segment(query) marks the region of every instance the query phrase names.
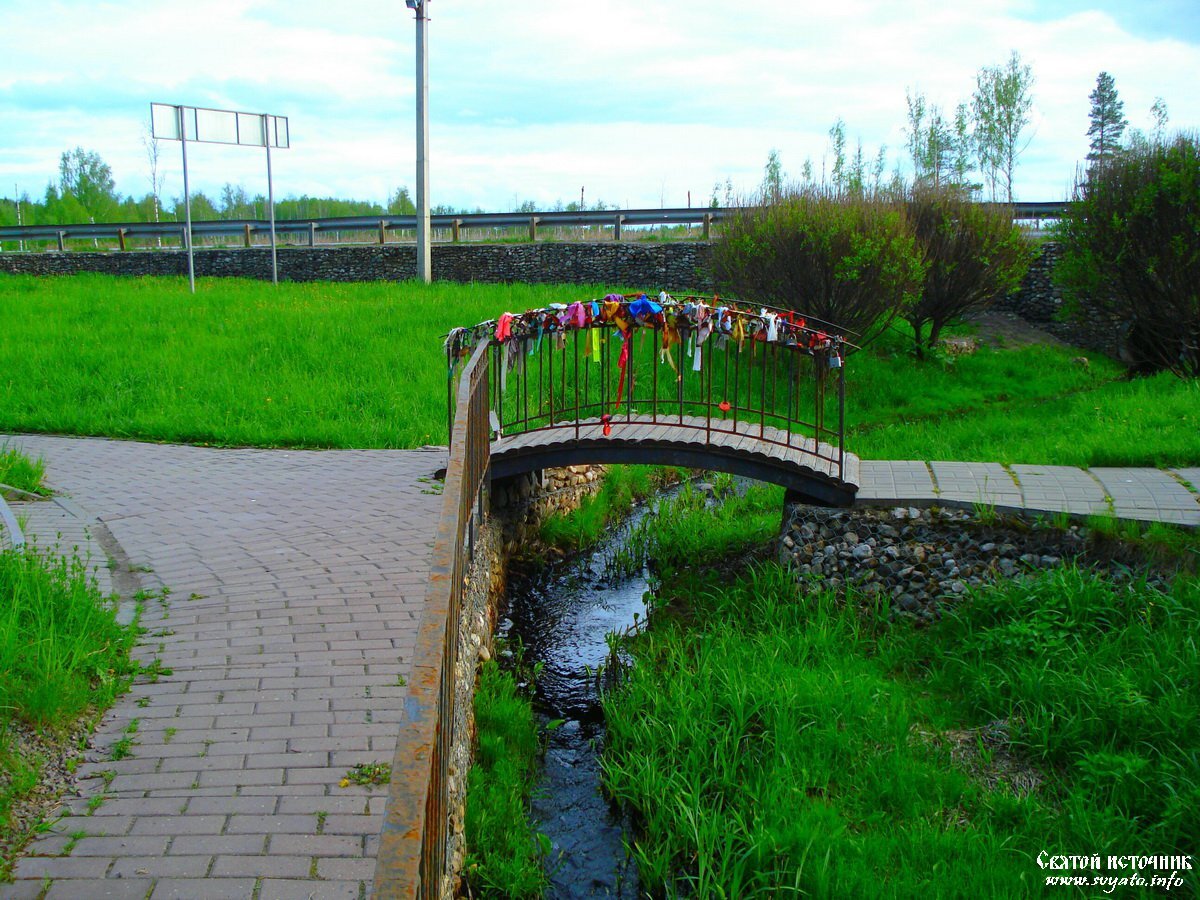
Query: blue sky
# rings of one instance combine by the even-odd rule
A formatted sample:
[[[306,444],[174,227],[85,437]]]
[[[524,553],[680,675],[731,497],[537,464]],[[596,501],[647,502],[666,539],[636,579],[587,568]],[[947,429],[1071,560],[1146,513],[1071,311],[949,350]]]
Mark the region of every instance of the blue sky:
[[[869,158],[886,144],[889,169],[905,166],[905,89],[922,92],[948,114],[970,95],[980,66],[1001,64],[1015,48],[1036,77],[1031,140],[1017,170],[1017,199],[1062,199],[1087,148],[1088,96],[1101,69],[1112,73],[1132,127],[1149,128],[1149,106],[1161,95],[1176,129],[1200,127],[1200,1],[1045,0],[888,2],[870,0],[717,3],[706,0],[525,1],[431,0],[431,192],[435,203],[500,210],[530,198],[541,206],[579,198],[642,208],[706,203],[717,181],[748,192],[758,184],[768,152],[777,148],[786,172],[797,175],[807,157],[820,173],[832,122],[841,116],[852,146],[860,139]],[[150,171],[140,139],[151,101],[263,111],[290,117],[293,144],[274,158],[277,195],[309,193],[383,200],[396,186],[413,184],[413,22],[402,0],[127,0],[121,3],[0,0],[0,196],[43,193],[62,152],[78,145],[97,152],[112,166],[121,193],[147,193]],[[265,192],[265,166],[260,151],[205,145],[190,154],[192,185],[213,195],[226,180]],[[161,145],[169,195],[182,192],[178,144]]]

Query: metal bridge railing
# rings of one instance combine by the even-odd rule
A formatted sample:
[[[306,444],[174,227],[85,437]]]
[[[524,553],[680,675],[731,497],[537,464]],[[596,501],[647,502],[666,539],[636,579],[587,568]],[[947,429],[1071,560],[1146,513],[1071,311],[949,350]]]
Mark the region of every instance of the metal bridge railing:
[[[451,361],[481,341],[489,345],[492,358],[491,410],[498,439],[539,431],[567,431],[577,440],[601,427],[603,435],[619,441],[623,426],[653,424],[714,446],[717,436],[735,436],[789,451],[840,478],[845,476],[845,353],[852,346],[832,326],[777,308],[695,297],[669,298],[657,305],[645,295],[611,296],[604,301],[530,311],[452,334],[447,343]]]
[[[454,415],[440,520],[432,553],[430,575],[414,657],[406,704],[408,715],[397,746],[375,874],[375,898],[440,898],[447,860],[449,759],[453,736],[459,619],[466,569],[474,549],[475,529],[483,514],[489,458],[489,359],[486,346],[479,346],[464,367],[455,392]]]

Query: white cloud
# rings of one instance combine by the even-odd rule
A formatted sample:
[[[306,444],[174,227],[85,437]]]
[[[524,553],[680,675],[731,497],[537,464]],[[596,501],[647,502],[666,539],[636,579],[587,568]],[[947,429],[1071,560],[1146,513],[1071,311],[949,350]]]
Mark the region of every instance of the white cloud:
[[[848,0],[834,4],[692,0],[584,2],[529,0],[519,5],[479,0],[431,0],[432,191],[435,203],[500,209],[517,200],[572,200],[585,185],[588,199],[640,206],[705,202],[714,182],[731,177],[740,190],[754,188],[769,149],[778,148],[786,171],[797,174],[807,156],[819,172],[831,122],[842,117],[852,146],[860,137],[869,156],[886,143],[892,167],[903,155],[906,87],[921,91],[947,114],[970,96],[979,67],[1002,63],[1015,48],[1036,72],[1033,138],[1018,170],[1017,192],[1024,199],[1061,198],[1086,150],[1088,95],[1101,69],[1113,74],[1132,125],[1145,127],[1154,97],[1165,97],[1175,127],[1200,125],[1200,103],[1191,83],[1200,67],[1200,41],[1147,33],[1102,0],[1100,10],[1075,1],[1060,15],[1047,3]],[[126,3],[0,1],[0,195],[14,184],[35,195],[56,175],[58,155],[77,144],[100,153],[113,167],[121,192],[142,194],[149,187],[139,135],[151,100],[263,110],[291,117],[294,146],[277,158],[277,193],[333,194],[381,200],[398,184],[412,182],[413,26],[401,0],[365,0],[337,5],[321,0],[136,0]],[[243,149],[197,147],[192,172],[195,186],[213,195],[226,180],[263,190],[262,155]],[[1197,12],[1179,11],[1177,34],[1195,36]],[[181,191],[176,162],[168,191]]]

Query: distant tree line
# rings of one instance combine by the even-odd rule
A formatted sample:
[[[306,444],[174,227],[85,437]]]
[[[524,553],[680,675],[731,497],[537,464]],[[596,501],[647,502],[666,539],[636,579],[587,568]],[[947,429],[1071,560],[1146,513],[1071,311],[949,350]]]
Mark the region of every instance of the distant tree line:
[[[770,151],[759,193],[741,204],[714,249],[713,274],[721,291],[807,313],[847,329],[856,345],[864,348],[899,320],[908,321],[917,358],[936,352],[943,327],[983,308],[1018,287],[1035,251],[1003,205],[974,203],[986,186],[994,200],[1012,199],[1012,174],[1030,107],[1031,74],[1014,53],[1005,67],[981,70],[971,105],[959,104],[952,126],[920,96],[909,93],[909,148],[914,164],[913,180],[883,178],[883,152],[869,165],[861,145],[848,156],[842,120],[830,130],[833,166],[817,181],[808,162],[801,180],[786,183],[777,150]],[[1092,93],[1087,164],[1078,174],[1072,205],[1054,231],[1064,250],[1055,274],[1078,316],[1107,312],[1123,323],[1122,344],[1127,360],[1139,370],[1168,369],[1186,377],[1200,376],[1200,147],[1196,133],[1166,136],[1167,110],[1160,97],[1153,105],[1151,135],[1130,131],[1112,77],[1102,72]]]
[[[42,197],[33,200],[27,193],[14,198],[0,198],[0,225],[55,225],[60,224],[183,221],[185,217],[183,196],[162,197],[162,178],[159,170],[157,141],[145,139],[152,190],[140,197],[118,194],[111,168],[97,152],[77,147],[61,154],[58,178],[48,184]],[[338,217],[416,214],[416,205],[407,186],[399,186],[384,203],[332,197],[290,196],[276,200],[276,218],[281,220]],[[222,220],[265,219],[270,217],[265,194],[250,194],[242,186],[226,183],[214,197],[200,191],[191,193],[192,220]],[[602,210],[610,207],[601,200],[587,208],[579,201],[565,204],[560,200],[552,208],[558,211]],[[468,209],[436,204],[431,211],[436,215],[483,213],[483,208]],[[538,212],[547,208],[530,200],[517,204],[514,197],[515,212]]]

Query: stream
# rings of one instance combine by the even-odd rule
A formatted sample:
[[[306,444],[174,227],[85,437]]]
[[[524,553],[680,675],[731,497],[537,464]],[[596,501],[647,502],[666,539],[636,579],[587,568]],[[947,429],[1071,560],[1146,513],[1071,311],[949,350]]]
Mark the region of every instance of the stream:
[[[631,528],[654,509],[654,503],[637,508],[626,522],[609,532],[590,553],[535,572],[511,571],[508,586],[509,610],[498,631],[506,640],[522,643],[527,664],[543,663],[533,703],[542,723],[561,718],[563,725],[549,732],[542,774],[535,792],[532,813],[536,828],[550,838],[552,846],[548,867],[551,882],[545,896],[555,898],[610,897],[634,898],[638,896],[637,866],[626,858],[623,839],[629,828],[628,815],[602,797],[600,761],[604,736],[604,720],[595,673],[608,657],[607,633],[624,631],[647,616],[643,595],[649,589],[644,569],[626,577],[610,577],[608,561],[623,547]]]

